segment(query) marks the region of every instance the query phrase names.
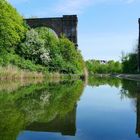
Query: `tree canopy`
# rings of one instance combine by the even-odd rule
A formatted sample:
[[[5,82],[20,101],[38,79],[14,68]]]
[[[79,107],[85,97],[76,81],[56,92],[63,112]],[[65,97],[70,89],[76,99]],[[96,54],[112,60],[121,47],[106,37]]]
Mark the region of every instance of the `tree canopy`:
[[[5,0],[0,0],[0,48],[9,48],[14,46],[18,44],[24,37],[24,35],[26,31],[26,29],[22,16],[20,16],[18,12],[17,12],[15,8],[14,8]]]
[[[111,60],[105,63],[102,63],[98,60],[88,60],[87,62],[86,60],[86,65],[89,72],[89,74],[94,74],[98,73],[100,74],[115,73],[121,73],[122,71],[122,65],[119,61],[115,61]]]

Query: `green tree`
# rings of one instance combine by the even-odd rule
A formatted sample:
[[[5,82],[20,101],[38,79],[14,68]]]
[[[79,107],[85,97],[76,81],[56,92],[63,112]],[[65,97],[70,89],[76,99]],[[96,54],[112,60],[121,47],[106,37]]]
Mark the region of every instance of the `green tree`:
[[[59,46],[62,58],[63,58],[65,65],[65,70],[69,73],[79,74],[83,74],[84,67],[85,67],[83,59],[81,54],[79,50],[76,49],[74,43],[67,39],[67,38],[63,36],[60,38],[59,45]]]
[[[20,44],[19,48],[18,46],[16,50],[18,54],[26,59],[32,60],[34,62],[38,64],[41,64],[47,66],[49,61],[50,61],[49,50],[45,48],[45,40],[43,40],[43,39],[39,37],[38,32],[37,32],[33,29],[29,30],[31,31],[27,31],[26,36],[26,38],[24,42]]]
[[[49,28],[43,27],[39,27],[34,30],[38,33],[40,40],[41,38],[44,42],[44,48],[47,50],[49,50],[49,53],[50,59],[48,67],[49,67],[50,71],[60,71],[60,70],[63,66],[63,60],[60,53],[60,48],[58,46],[59,39],[54,31]]]
[[[110,73],[108,74],[115,73],[121,73],[122,71],[122,65],[119,61],[115,61],[111,60],[106,63],[102,63],[98,60],[88,60],[87,62],[86,60],[86,65],[89,72],[89,74],[94,74],[98,73],[101,74],[105,74]]]
[[[8,49],[17,45],[24,37],[25,33],[27,29],[23,20],[22,16],[20,16],[16,10],[17,9],[15,9],[5,0],[0,0],[0,49],[6,48],[7,49]]]
[[[137,63],[138,65],[137,53],[130,53],[128,54],[123,56],[122,58],[123,72],[124,73],[137,73]]]

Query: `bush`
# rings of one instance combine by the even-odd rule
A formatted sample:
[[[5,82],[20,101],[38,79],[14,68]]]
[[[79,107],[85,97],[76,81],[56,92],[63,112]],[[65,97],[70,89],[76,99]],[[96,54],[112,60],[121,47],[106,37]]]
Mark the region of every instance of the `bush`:
[[[5,0],[0,0],[0,49],[8,49],[15,46],[20,42],[21,42],[24,37],[25,33],[27,29],[25,26],[23,19],[13,7]]]
[[[19,56],[15,54],[9,53],[5,53],[7,54],[0,54],[0,65],[2,66],[6,66],[10,64],[13,65],[17,66],[22,69],[26,69],[31,71],[46,72],[49,70],[47,68],[40,65],[37,65],[33,63],[33,62],[29,60],[24,60],[26,59],[22,58]]]
[[[85,65],[84,66],[84,61],[81,54],[79,50],[76,49],[74,43],[67,39],[66,37],[62,36],[59,41],[59,47],[61,55],[64,61],[65,66],[64,66],[68,74],[69,73],[78,74],[82,74],[84,73],[84,69]]]
[[[41,64],[47,66],[49,61],[50,61],[49,50],[45,49],[44,44],[45,46],[45,41],[39,37],[38,33],[33,29],[32,29],[26,33],[26,38],[24,42],[19,45],[21,46],[17,47],[16,51],[18,54],[26,59],[28,59],[32,61],[37,64]]]
[[[58,47],[59,38],[57,36],[51,29],[44,27],[39,27],[34,30],[38,33],[40,40],[41,38],[44,42],[44,48],[49,51],[49,55],[50,59],[49,64],[48,66],[50,70],[56,71],[60,71],[59,70],[61,66],[62,61],[63,61],[60,54],[60,49]]]

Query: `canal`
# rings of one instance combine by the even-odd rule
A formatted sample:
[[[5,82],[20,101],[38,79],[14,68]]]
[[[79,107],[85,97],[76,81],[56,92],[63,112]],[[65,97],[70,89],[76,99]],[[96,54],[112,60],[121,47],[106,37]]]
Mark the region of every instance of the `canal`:
[[[25,82],[27,81],[17,82],[0,82],[0,140],[139,140],[140,132],[140,82],[121,79],[109,78],[95,78],[93,77],[88,80],[88,84],[86,84],[80,80],[75,81],[71,80],[45,82],[39,81]]]

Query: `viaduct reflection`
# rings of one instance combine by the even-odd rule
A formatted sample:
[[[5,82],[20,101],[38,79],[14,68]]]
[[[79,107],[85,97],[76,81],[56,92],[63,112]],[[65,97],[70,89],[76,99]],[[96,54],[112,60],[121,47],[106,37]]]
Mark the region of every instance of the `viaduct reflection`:
[[[139,138],[140,136],[140,81],[136,81],[122,80],[122,93],[130,98],[133,98],[135,101],[136,115],[136,133],[138,136]]]
[[[63,82],[59,84],[50,84],[48,87],[47,91],[47,95],[51,94],[47,98],[48,98],[46,103],[44,107],[43,108],[44,112],[43,110],[42,117],[40,114],[35,120],[35,121],[28,123],[27,124],[25,130],[35,131],[42,132],[55,132],[60,133],[63,135],[68,135],[75,136],[76,132],[76,116],[77,102],[80,98],[81,95],[84,88],[84,83],[81,81],[74,81],[70,82]],[[41,106],[38,108],[36,108],[35,112],[39,113],[38,112],[39,109],[42,109]],[[46,90],[43,91],[42,89],[41,93],[44,94],[44,91],[46,92]],[[39,105],[42,102],[38,100]],[[31,103],[32,101],[31,97],[30,95]],[[36,99],[40,99],[41,97],[40,97]],[[44,95],[43,98],[46,98]]]
[[[12,90],[7,92],[5,89],[0,90],[0,126],[1,124],[0,131],[0,139],[3,140],[15,140],[19,136],[22,131],[29,130],[34,131],[53,132],[57,132],[62,134],[63,135],[69,135],[74,136],[76,133],[76,112],[77,104],[78,100],[79,100],[84,88],[84,84],[83,81],[79,80],[77,81],[65,81],[57,83],[51,83],[47,82],[45,83],[31,84],[27,86],[16,88],[18,90]]]
[[[73,110],[69,112],[63,117],[58,116],[54,119],[51,121],[47,123],[35,122],[29,125],[26,129],[26,130],[45,132],[54,132],[61,133],[63,135],[75,136],[76,132],[76,110],[77,106],[75,103]]]

